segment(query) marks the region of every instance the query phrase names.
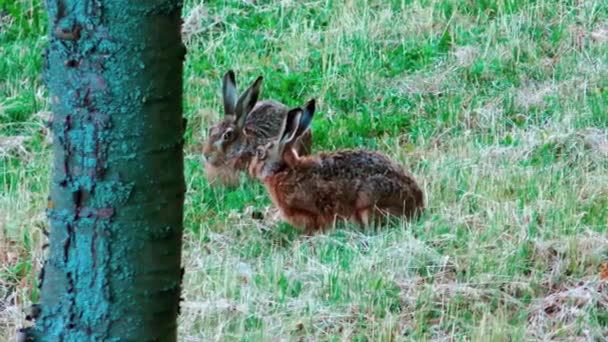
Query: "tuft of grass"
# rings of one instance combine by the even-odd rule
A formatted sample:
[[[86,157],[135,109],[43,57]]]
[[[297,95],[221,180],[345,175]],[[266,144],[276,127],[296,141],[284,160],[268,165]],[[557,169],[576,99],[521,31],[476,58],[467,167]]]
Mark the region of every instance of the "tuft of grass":
[[[180,327],[180,340],[310,340],[333,341],[565,339],[600,340],[608,337],[606,280],[600,278],[598,266],[608,258],[608,28],[608,6],[600,1],[437,0],[215,1],[186,0],[182,35],[189,51],[185,63],[184,106],[189,123],[186,134],[186,176],[188,187],[185,217],[184,298]],[[235,68],[241,89],[259,74],[266,76],[262,98],[273,98],[294,106],[316,97],[320,108],[313,124],[315,151],[361,146],[385,152],[411,170],[426,191],[428,210],[418,222],[400,222],[371,232],[344,224],[309,239],[279,219],[260,183],[246,181],[236,191],[210,187],[205,180],[199,149],[210,125],[219,119],[221,74]],[[46,223],[44,205],[48,190],[50,151],[46,121],[49,109],[40,75],[46,16],[39,0],[0,0],[0,189],[0,340],[9,339],[24,321],[23,309],[38,297],[36,274],[40,268]]]

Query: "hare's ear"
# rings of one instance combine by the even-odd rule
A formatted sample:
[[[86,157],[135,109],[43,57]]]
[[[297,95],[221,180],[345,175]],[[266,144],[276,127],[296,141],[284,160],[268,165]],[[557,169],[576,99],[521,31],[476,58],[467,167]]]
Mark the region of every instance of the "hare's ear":
[[[263,81],[263,77],[259,76],[249,88],[241,95],[236,104],[236,109],[235,111],[237,119],[237,127],[243,127],[245,123],[248,114],[253,108],[257,102],[260,93],[261,87]]]
[[[304,134],[305,132],[309,130],[311,122],[312,122],[314,114],[316,107],[316,103],[315,99],[310,99],[305,105],[303,109],[302,114],[300,117],[297,130],[293,138],[298,138]]]
[[[284,119],[282,125],[279,135],[278,147],[279,151],[279,155],[282,155],[283,150],[292,142],[294,141],[298,127],[299,122],[302,115],[302,110],[299,108],[295,108],[290,110],[289,110]]]
[[[229,70],[223,77],[223,83],[222,90],[224,109],[224,115],[235,115],[235,110],[238,96],[237,91],[235,77],[233,70]]]

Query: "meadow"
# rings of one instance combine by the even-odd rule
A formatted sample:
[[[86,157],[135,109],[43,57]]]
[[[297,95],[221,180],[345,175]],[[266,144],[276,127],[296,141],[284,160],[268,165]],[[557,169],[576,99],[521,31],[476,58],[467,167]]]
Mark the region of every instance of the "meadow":
[[[606,1],[495,0],[243,0],[201,1],[185,0],[183,38],[188,50],[184,73],[185,115],[189,121],[186,137],[185,275],[179,335],[182,341],[249,341],[306,340],[310,341],[503,340],[608,340],[608,13]],[[262,185],[246,181],[236,190],[210,187],[205,179],[200,149],[209,128],[221,115],[221,75],[233,67],[240,89],[260,75],[266,76],[262,95],[296,107],[312,97],[319,101],[313,129],[315,151],[362,147],[383,151],[410,170],[426,192],[427,211],[420,220],[364,231],[347,224],[309,238],[276,218]],[[47,92],[41,81],[42,51],[46,43],[46,12],[39,0],[0,0],[0,340],[12,339],[15,329],[25,324],[25,308],[38,298],[37,277],[43,257],[45,209],[50,177],[51,139],[45,123],[50,116]],[[266,215],[262,221],[252,218],[258,210]]]

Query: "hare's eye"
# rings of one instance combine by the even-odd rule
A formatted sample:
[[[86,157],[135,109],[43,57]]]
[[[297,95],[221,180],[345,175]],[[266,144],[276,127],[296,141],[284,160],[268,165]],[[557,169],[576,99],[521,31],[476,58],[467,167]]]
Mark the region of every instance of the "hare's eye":
[[[261,159],[262,158],[264,158],[265,154],[265,150],[262,148],[258,148],[256,151],[256,156]]]
[[[223,136],[224,140],[230,140],[232,139],[234,134],[232,130],[229,130],[225,132]]]

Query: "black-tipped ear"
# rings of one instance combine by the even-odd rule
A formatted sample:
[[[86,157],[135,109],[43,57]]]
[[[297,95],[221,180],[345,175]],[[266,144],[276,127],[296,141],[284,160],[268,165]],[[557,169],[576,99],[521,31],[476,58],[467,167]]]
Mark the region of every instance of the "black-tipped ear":
[[[278,144],[279,153],[281,156],[285,148],[289,144],[294,141],[296,132],[298,128],[299,121],[303,111],[299,108],[295,108],[290,110],[289,110],[284,119],[279,135],[279,139]]]
[[[237,119],[237,127],[243,127],[245,123],[248,114],[253,108],[257,102],[260,93],[263,80],[263,76],[259,76],[247,90],[241,95],[236,104],[236,109],[235,111]]]
[[[229,70],[223,77],[223,83],[222,90],[224,109],[224,115],[235,115],[235,111],[237,100],[238,95],[236,86],[235,75],[233,70]]]
[[[294,138],[297,138],[304,134],[308,130],[313,119],[316,107],[316,103],[315,99],[310,99],[305,105],[303,109],[302,114],[299,120],[298,127],[297,131]]]

